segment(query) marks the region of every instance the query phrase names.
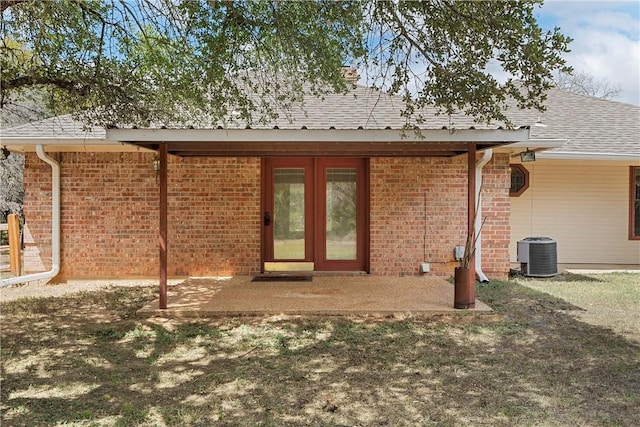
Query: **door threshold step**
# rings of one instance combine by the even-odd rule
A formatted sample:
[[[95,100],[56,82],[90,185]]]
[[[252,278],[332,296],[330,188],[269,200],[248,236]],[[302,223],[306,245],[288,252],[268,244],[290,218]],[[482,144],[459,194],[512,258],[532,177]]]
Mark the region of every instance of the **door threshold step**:
[[[252,282],[269,282],[285,281],[287,282],[296,281],[305,282],[312,281],[313,276],[309,275],[296,274],[276,273],[265,273],[253,277]]]

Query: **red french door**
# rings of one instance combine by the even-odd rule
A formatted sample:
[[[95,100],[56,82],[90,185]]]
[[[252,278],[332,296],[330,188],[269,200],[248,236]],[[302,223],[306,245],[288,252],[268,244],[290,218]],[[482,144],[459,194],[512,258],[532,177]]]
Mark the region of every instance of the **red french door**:
[[[271,158],[265,160],[263,170],[263,271],[366,271],[368,258],[367,232],[368,192],[366,159],[344,158]]]

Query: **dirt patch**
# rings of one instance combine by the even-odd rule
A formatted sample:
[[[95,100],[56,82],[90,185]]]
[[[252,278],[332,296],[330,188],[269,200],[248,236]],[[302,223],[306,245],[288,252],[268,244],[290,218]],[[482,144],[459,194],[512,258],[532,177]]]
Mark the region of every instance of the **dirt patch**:
[[[0,302],[4,302],[13,301],[17,299],[33,297],[41,298],[65,296],[71,294],[83,292],[88,292],[120,287],[145,287],[158,286],[158,281],[145,279],[137,280],[129,280],[123,279],[121,280],[66,280],[62,282],[51,283],[45,280],[33,281],[7,287],[0,287]],[[183,279],[177,279],[173,280],[169,280],[168,284],[172,286],[181,283]]]

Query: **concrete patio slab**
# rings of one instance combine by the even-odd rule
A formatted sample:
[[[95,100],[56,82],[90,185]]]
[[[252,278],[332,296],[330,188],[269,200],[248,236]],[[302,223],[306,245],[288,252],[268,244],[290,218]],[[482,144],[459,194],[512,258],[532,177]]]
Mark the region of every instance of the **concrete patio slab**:
[[[290,281],[252,282],[252,277],[240,276],[225,278],[190,278],[168,290],[168,308],[162,311],[158,307],[158,299],[138,311],[140,315],[175,317],[197,317],[286,314],[291,315],[387,315],[396,313],[421,314],[479,313],[492,311],[490,307],[480,301],[476,301],[476,308],[467,310],[457,310],[453,308],[454,298],[454,286],[442,278],[422,277],[385,277],[364,275],[358,276],[314,276],[312,281]]]

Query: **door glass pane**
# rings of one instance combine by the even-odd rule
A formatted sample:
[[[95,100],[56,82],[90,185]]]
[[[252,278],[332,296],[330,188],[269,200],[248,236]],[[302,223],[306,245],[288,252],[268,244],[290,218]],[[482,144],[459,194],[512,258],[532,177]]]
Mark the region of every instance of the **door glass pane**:
[[[327,168],[326,173],[326,256],[327,260],[355,260],[357,256],[356,209],[357,200],[356,185],[356,168]]]
[[[304,168],[275,168],[274,173],[274,210],[273,215],[274,237],[274,259],[284,260],[305,259],[305,225]]]

